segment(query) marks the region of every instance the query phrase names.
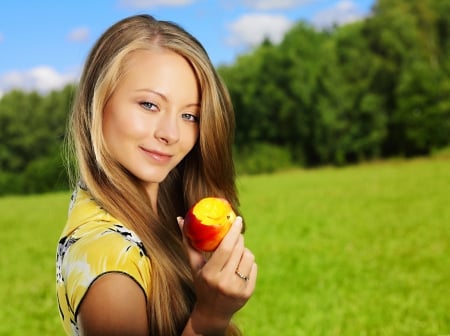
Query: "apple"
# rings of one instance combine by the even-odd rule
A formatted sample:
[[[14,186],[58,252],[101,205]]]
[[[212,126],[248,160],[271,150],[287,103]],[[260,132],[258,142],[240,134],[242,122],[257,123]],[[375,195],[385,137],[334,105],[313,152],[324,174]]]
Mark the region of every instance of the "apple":
[[[202,251],[209,252],[214,251],[220,243],[223,238],[229,230],[232,224],[235,220],[236,216],[229,202],[223,198],[213,197],[206,197],[197,202],[187,213],[184,219],[184,225],[183,230],[185,235],[189,240],[192,246],[197,249]]]

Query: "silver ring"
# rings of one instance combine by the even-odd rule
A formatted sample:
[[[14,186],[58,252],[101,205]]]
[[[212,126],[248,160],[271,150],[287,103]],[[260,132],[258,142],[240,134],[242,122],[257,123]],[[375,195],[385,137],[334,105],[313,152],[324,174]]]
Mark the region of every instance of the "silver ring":
[[[247,282],[250,279],[249,276],[246,276],[241,273],[237,270],[236,269],[235,274],[242,279]]]

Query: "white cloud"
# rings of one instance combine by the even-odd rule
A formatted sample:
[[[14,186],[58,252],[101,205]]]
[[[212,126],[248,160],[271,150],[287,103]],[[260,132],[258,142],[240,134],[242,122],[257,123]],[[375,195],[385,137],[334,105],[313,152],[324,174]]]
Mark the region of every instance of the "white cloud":
[[[90,31],[89,30],[87,27],[78,27],[74,29],[68,34],[68,37],[69,41],[76,42],[84,42],[88,40],[89,38]]]
[[[165,6],[182,6],[191,4],[196,1],[194,0],[119,0],[119,6],[127,7],[128,8],[141,9],[145,9],[158,7]]]
[[[283,39],[284,35],[292,26],[293,22],[281,15],[257,14],[246,14],[241,17],[230,25],[229,28],[231,34],[228,40],[229,44],[235,46],[255,46],[261,43],[266,37],[273,43],[279,43]]]
[[[363,14],[355,2],[351,0],[341,0],[334,6],[318,13],[313,17],[312,21],[314,25],[320,28],[324,28],[333,26],[335,24],[340,25],[357,21],[362,19],[364,16]]]
[[[243,0],[244,5],[251,9],[262,10],[268,10],[287,9],[296,7],[304,5],[312,2],[312,0]]]
[[[56,70],[48,66],[39,66],[26,71],[11,71],[0,76],[0,92],[4,93],[12,89],[18,89],[26,91],[35,90],[44,93],[60,88],[69,83],[76,82],[79,76],[77,72],[58,73]]]

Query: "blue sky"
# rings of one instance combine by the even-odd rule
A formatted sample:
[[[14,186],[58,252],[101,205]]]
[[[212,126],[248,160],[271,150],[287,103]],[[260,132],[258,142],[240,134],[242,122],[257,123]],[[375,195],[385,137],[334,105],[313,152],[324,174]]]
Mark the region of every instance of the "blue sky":
[[[119,0],[75,1],[41,0],[37,1],[2,1],[0,5],[0,96],[13,88],[19,88],[25,90],[37,90],[44,93],[77,80],[86,56],[95,41],[105,29],[115,22],[127,16],[139,13],[147,13],[161,19],[177,22],[200,40],[208,52],[215,65],[233,62],[237,55],[247,52],[266,36],[276,44],[292,24],[300,20],[307,21],[319,28],[327,26],[333,23],[342,24],[360,19],[369,14],[375,0]]]

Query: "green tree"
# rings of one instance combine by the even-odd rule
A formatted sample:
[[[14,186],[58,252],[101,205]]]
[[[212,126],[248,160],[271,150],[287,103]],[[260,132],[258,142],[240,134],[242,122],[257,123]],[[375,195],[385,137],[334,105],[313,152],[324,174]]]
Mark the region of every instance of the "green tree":
[[[307,163],[312,150],[308,140],[311,136],[311,125],[313,118],[313,95],[319,74],[322,43],[328,37],[326,33],[320,33],[304,23],[300,22],[288,33],[280,45],[273,45],[267,40],[250,54],[240,56],[232,66],[219,68],[220,73],[227,84],[235,106],[237,125],[236,144],[238,148],[251,146],[258,142],[262,142],[286,148],[290,151],[296,162]]]
[[[315,147],[322,162],[332,162],[338,164],[343,164],[380,156],[383,142],[386,136],[386,113],[383,107],[384,100],[383,95],[370,91],[375,79],[375,60],[368,51],[366,42],[361,33],[361,22],[342,27],[334,33],[327,47],[328,52],[323,55],[326,60],[321,71],[321,75],[316,93],[316,107],[317,121],[314,128],[314,137]]]
[[[384,145],[384,155],[407,155],[426,154],[433,148],[448,143],[450,130],[447,120],[449,120],[448,97],[448,72],[445,65],[448,59],[448,51],[441,50],[440,44],[447,46],[449,37],[438,33],[448,29],[448,1],[427,0],[419,1],[399,0],[393,1],[379,0],[374,9],[374,14],[363,27],[363,32],[369,42],[369,49],[377,59],[376,78],[372,90],[385,97],[385,106],[388,116],[388,136]],[[437,8],[444,9],[445,6],[447,12],[439,12]]]
[[[1,148],[0,153],[0,166],[2,170],[17,173],[24,170],[28,162],[41,155],[40,149],[35,147],[36,142],[35,137],[39,127],[37,119],[39,107],[42,101],[42,97],[38,93],[34,92],[28,94],[17,90],[7,93],[0,101],[0,119],[1,123],[0,144]]]
[[[66,120],[70,106],[74,87],[70,85],[59,91],[55,91],[44,96],[34,92],[27,93],[19,90],[9,91],[0,101],[0,194],[11,192],[38,192],[59,189],[67,185],[67,179],[61,159],[61,146],[66,125]]]

